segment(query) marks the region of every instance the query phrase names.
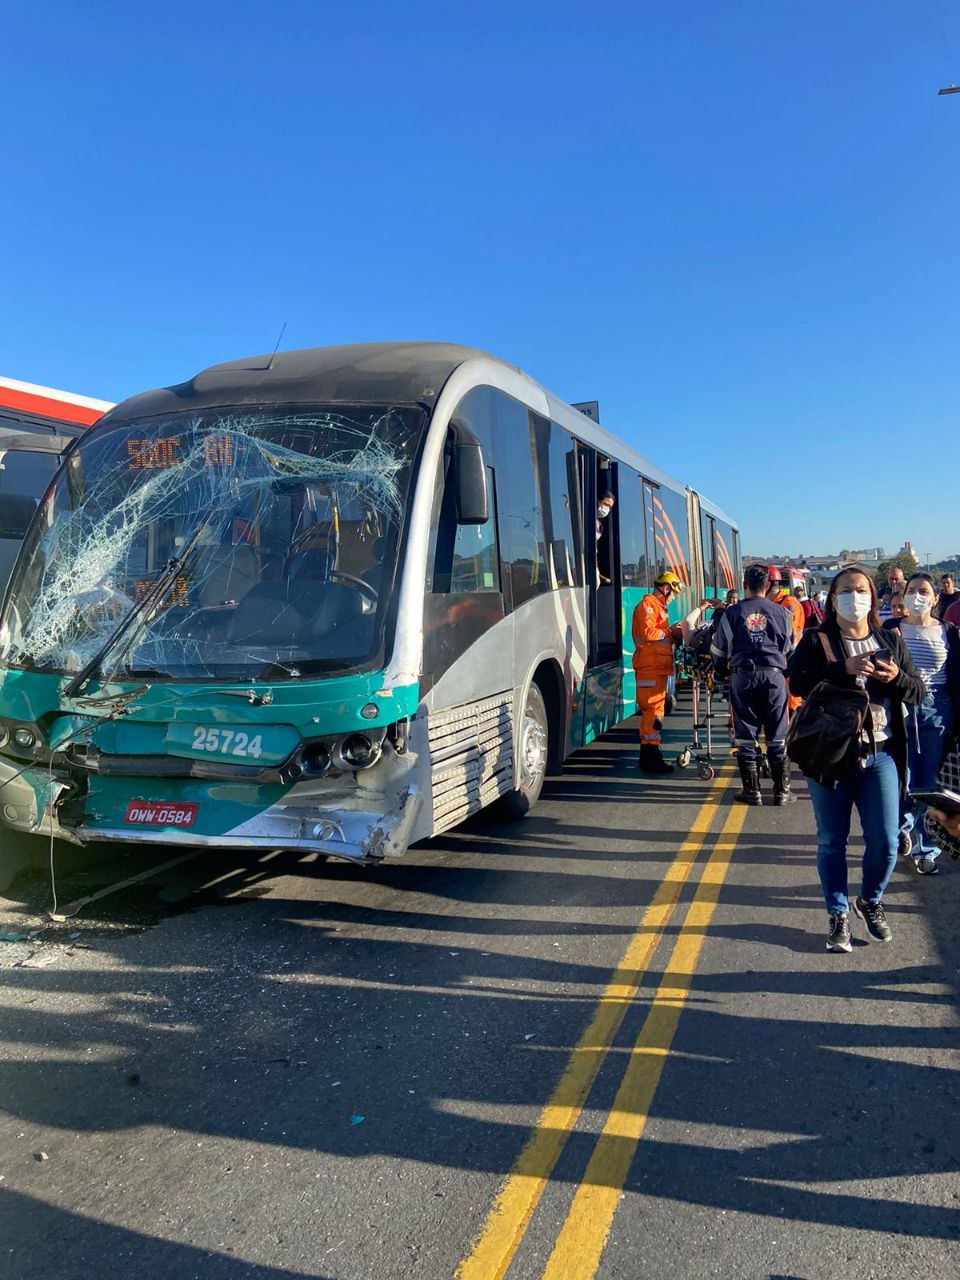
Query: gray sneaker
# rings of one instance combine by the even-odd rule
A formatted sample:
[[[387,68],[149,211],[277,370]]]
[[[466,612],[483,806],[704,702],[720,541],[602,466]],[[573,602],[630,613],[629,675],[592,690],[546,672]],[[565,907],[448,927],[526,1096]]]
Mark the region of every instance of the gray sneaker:
[[[826,944],[826,949],[831,952],[850,952],[852,948],[852,938],[847,913],[838,913],[829,916],[828,936]]]
[[[929,876],[939,875],[938,859],[931,854],[927,854],[915,859],[915,864],[918,874]]]

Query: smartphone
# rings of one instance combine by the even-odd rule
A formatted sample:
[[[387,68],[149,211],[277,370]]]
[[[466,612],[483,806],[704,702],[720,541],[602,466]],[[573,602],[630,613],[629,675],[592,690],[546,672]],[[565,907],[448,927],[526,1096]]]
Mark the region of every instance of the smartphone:
[[[950,790],[943,790],[939,791],[908,791],[909,798],[937,809],[949,815],[955,815],[960,814],[960,795]]]

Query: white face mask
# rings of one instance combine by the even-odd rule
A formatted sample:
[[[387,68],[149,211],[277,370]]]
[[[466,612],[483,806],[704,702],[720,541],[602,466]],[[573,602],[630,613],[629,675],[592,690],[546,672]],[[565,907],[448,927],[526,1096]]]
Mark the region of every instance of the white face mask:
[[[932,598],[919,592],[912,592],[904,596],[904,604],[908,612],[916,614],[924,614],[930,612],[933,606],[933,602]]]
[[[607,505],[599,505],[597,511],[599,519],[604,519],[608,517],[612,508]]]
[[[849,621],[860,621],[866,617],[870,611],[872,600],[869,592],[846,592],[838,594],[835,598],[836,612],[842,619]]]

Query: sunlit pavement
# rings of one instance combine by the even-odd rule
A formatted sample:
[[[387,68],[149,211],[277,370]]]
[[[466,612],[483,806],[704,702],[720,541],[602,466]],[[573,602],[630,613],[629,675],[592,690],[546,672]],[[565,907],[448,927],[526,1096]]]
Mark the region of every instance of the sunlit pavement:
[[[952,863],[934,880],[899,867],[887,896],[894,943],[869,945],[858,921],[852,955],[827,955],[808,800],[786,809],[733,807],[730,766],[711,784],[691,770],[651,782],[637,773],[630,726],[581,753],[549,787],[533,819],[507,826],[477,821],[374,873],[282,855],[222,862],[204,856],[138,879],[167,854],[116,851],[60,859],[61,907],[126,881],[59,926],[44,920],[49,888],[40,869],[20,875],[0,905],[0,973],[4,986],[0,1047],[0,1277],[337,1277],[567,1277],[936,1277],[960,1274],[960,1096],[957,1055],[960,877]],[[683,710],[668,722],[674,752],[689,734]]]

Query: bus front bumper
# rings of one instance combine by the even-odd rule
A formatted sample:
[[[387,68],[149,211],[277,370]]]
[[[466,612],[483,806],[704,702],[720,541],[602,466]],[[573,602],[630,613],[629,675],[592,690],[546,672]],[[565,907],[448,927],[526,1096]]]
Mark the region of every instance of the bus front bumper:
[[[213,807],[227,818],[216,831],[135,825],[116,820],[126,803],[104,805],[105,812],[97,813],[97,796],[68,801],[77,808],[76,819],[66,817],[60,803],[76,789],[69,778],[41,767],[24,770],[0,758],[0,813],[6,826],[19,831],[60,838],[81,845],[96,841],[157,844],[217,849],[297,849],[313,851],[367,865],[404,854],[411,840],[423,804],[415,770],[382,791],[354,786],[332,779],[295,786],[274,802],[263,807],[234,803],[229,789],[221,784],[204,789],[200,805]],[[124,778],[131,801],[144,788]]]

